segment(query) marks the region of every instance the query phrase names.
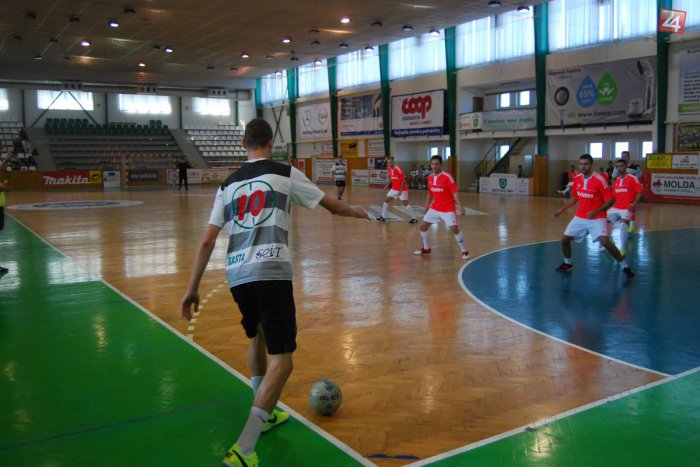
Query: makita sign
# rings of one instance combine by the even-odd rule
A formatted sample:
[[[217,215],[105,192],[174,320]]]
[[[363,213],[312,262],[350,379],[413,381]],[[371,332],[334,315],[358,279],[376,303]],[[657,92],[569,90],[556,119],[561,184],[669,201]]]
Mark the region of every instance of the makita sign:
[[[93,185],[102,183],[102,176],[101,171],[92,171],[85,170],[81,171],[44,172],[42,174],[43,185],[46,187],[61,187],[81,185]]]
[[[443,89],[415,94],[393,96],[391,110],[391,133],[393,137],[416,136],[441,136],[444,132],[444,93]]]

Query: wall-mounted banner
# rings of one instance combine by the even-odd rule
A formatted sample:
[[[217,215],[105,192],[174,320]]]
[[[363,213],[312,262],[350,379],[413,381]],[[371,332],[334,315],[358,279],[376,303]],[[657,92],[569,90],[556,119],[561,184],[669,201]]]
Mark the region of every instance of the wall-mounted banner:
[[[334,181],[334,168],[336,163],[336,159],[316,159],[316,183],[330,183]]]
[[[371,135],[382,134],[383,130],[382,105],[381,94],[372,94],[368,95],[343,97],[339,98],[340,132],[341,137],[348,136]]]
[[[700,49],[691,49],[682,51],[679,56],[679,74],[680,78],[678,114],[689,114],[700,113]]]
[[[358,143],[359,144],[358,140],[339,140],[339,155],[346,157],[359,157]]]
[[[437,90],[427,92],[404,95],[393,96],[391,108],[391,137],[417,136],[441,136],[444,131],[444,90]]]
[[[367,149],[366,153],[367,157],[385,157],[384,148],[384,139],[371,139],[367,141]]]
[[[61,187],[81,185],[102,185],[103,182],[101,170],[76,170],[72,171],[48,172],[42,172],[41,174],[44,187]]]
[[[330,103],[324,102],[315,104],[297,105],[297,126],[300,140],[325,139],[331,138]]]
[[[459,130],[466,130],[499,131],[527,130],[536,128],[536,109],[514,109],[510,110],[503,110],[471,113],[467,114],[463,114],[459,116]]]
[[[546,126],[551,127],[573,125],[583,125],[647,121],[653,120],[656,108],[656,57],[641,58],[547,71]]]
[[[674,150],[681,152],[700,152],[700,122],[696,122],[694,123],[687,123],[675,124],[676,127],[674,143]]]

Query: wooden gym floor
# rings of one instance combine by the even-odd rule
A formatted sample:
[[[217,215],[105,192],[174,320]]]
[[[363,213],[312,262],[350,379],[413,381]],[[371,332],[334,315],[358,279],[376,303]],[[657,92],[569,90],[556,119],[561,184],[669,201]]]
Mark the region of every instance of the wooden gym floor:
[[[669,373],[607,357],[543,335],[504,317],[460,287],[463,262],[453,238],[442,225],[431,229],[432,256],[418,258],[411,253],[421,245],[417,225],[407,224],[408,216],[393,204],[394,222],[380,223],[333,217],[320,207],[313,211],[294,206],[289,240],[293,254],[299,334],[294,370],[281,401],[376,465],[401,465],[435,456],[663,379]],[[221,236],[199,291],[207,299],[193,325],[180,319],[179,305],[212,203],[215,187],[192,187],[188,193],[170,189],[102,192],[34,191],[8,193],[8,213],[58,250],[236,370],[247,376],[246,357],[247,341],[239,325],[238,312],[227,289],[223,267],[227,241]],[[459,196],[471,211],[459,220],[473,259],[507,248],[559,239],[574,209],[558,219],[551,214],[564,201],[560,198],[464,194]],[[700,207],[643,204],[636,215],[639,234],[700,226]],[[305,401],[310,386],[319,379],[332,379],[343,388],[344,404],[334,417],[318,416]],[[104,200],[142,201],[131,206],[88,209],[12,210],[18,204]],[[346,198],[352,204],[380,210],[383,192],[359,187],[349,188]],[[506,260],[483,272],[496,291],[506,271],[519,265]],[[534,254],[529,260],[540,269],[552,270],[560,260],[553,264]],[[412,191],[410,203],[422,207],[426,192]],[[571,278],[595,295],[583,274]],[[610,287],[617,287],[619,270],[611,273]],[[574,259],[592,256],[574,248]],[[559,283],[551,282],[552,295],[560,294]],[[3,251],[10,243],[0,243],[0,265],[4,260]],[[629,255],[632,268],[637,268],[635,256]],[[12,271],[0,281],[9,283]],[[522,285],[527,294],[529,278]]]

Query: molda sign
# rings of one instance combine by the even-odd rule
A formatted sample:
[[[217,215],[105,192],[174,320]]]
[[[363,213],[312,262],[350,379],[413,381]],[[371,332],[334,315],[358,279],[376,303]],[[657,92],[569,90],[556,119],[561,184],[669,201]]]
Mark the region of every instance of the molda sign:
[[[441,136],[444,131],[444,89],[421,93],[393,96],[391,110],[391,133],[392,137],[417,136]]]

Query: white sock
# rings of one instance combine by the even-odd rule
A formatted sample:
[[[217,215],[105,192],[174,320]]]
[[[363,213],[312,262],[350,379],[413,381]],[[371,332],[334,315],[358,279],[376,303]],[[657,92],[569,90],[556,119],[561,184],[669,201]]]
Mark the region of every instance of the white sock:
[[[620,248],[626,249],[626,244],[629,236],[628,229],[628,225],[623,223],[620,223],[620,230],[619,228],[620,236]]]
[[[564,263],[567,264],[572,264],[571,258],[564,258]]]
[[[629,266],[627,262],[623,258],[623,260],[619,262],[622,267],[624,268],[628,268]]]
[[[406,209],[410,214],[412,218],[412,219],[416,219],[416,217],[414,213],[413,207],[411,205],[407,204],[405,207]]]
[[[423,232],[422,230],[420,233],[423,243],[423,248],[427,250],[428,249],[430,249],[429,242],[429,232],[427,231]]]
[[[246,457],[255,451],[255,446],[265,424],[269,418],[269,414],[260,408],[253,406],[247,421],[238,439],[237,443]]]
[[[384,202],[382,208],[382,217],[386,218],[388,207],[389,209],[389,204],[386,202]]]
[[[262,376],[251,376],[251,383],[253,391],[253,394],[256,395],[257,391],[261,384],[265,375],[260,375]]]
[[[457,242],[460,248],[460,252],[468,251],[466,247],[463,233],[460,231],[458,234],[454,235],[455,239]]]

